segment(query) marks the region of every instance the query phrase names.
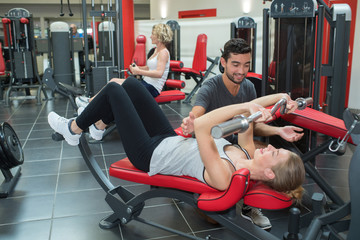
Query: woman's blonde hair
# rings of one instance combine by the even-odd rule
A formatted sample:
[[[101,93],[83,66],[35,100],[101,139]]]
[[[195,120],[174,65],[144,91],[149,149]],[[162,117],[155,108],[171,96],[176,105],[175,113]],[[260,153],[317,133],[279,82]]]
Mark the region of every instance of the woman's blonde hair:
[[[276,177],[269,181],[264,181],[264,185],[265,184],[277,191],[285,193],[290,197],[299,200],[301,199],[304,192],[302,185],[305,179],[305,170],[302,159],[301,160],[300,156],[290,151],[290,155],[287,160],[272,167],[272,171],[273,171]]]
[[[173,33],[169,25],[160,23],[153,26],[152,33],[155,35],[159,42],[161,42],[165,44],[165,45],[171,42],[173,38]]]

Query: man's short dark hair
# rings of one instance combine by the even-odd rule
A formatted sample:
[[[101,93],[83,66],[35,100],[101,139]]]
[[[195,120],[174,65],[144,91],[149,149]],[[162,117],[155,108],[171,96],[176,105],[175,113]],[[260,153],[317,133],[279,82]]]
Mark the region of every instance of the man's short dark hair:
[[[241,38],[233,38],[225,43],[224,48],[224,50],[222,54],[222,57],[227,61],[230,56],[230,53],[241,54],[246,54],[251,52],[251,48],[245,40]]]

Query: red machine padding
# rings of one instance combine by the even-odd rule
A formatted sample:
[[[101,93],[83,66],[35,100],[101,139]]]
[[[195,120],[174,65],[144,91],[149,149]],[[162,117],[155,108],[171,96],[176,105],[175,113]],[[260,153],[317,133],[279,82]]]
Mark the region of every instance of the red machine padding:
[[[199,34],[197,38],[197,40],[195,52],[192,65],[192,68],[183,67],[181,68],[173,68],[172,71],[176,72],[189,73],[193,73],[197,75],[203,75],[202,72],[205,72],[207,67],[207,35],[205,34]]]
[[[337,118],[316,110],[309,108],[302,110],[297,110],[293,113],[289,114],[281,115],[281,118],[298,126],[311,130],[336,138],[343,138],[347,131],[343,120]],[[348,142],[354,144],[350,136]]]
[[[174,88],[182,89],[186,86],[185,82],[181,80],[171,79],[167,79],[165,83],[167,87]]]
[[[139,35],[136,39],[137,44],[136,44],[132,60],[132,62],[139,66],[145,66],[146,64],[146,37],[143,35]]]
[[[244,197],[244,203],[247,205],[258,208],[272,210],[285,208],[290,207],[293,203],[293,199],[282,193],[277,192],[265,185],[259,182],[250,181],[249,187]]]
[[[192,67],[194,70],[203,72],[206,71],[207,65],[207,35],[205,34],[199,34],[197,38],[196,48],[195,51]]]
[[[183,68],[184,65],[182,61],[180,61],[170,60],[170,67],[172,70],[175,69],[179,69]]]
[[[184,68],[178,69],[172,69],[173,72],[177,72],[186,73],[184,74],[188,73],[191,74],[189,73],[194,73],[192,74],[203,76],[203,73],[194,69],[190,68],[182,67]]]
[[[262,79],[262,75],[257,73],[252,72],[248,72],[246,76],[247,77],[251,77],[255,78]]]
[[[140,170],[134,167],[131,163],[127,157],[123,159],[114,163],[110,166],[109,171],[110,176],[116,177],[125,180],[144,184],[162,187],[169,188],[174,188],[196,193],[200,194],[204,192],[217,192],[219,191],[205,184],[194,178],[185,176],[174,176],[164,175],[158,174],[150,177],[147,173]]]
[[[225,191],[221,192],[204,192],[199,196],[197,204],[200,209],[207,211],[224,211],[230,208],[243,198],[244,194],[245,194],[248,187],[247,183],[249,182],[250,178],[250,173],[248,169],[240,169],[233,173],[229,188]]]
[[[5,75],[5,62],[3,57],[2,46],[0,41],[0,75]]]
[[[279,209],[287,207],[291,205],[291,199],[269,188],[267,188],[262,184],[249,181],[250,175],[249,170],[245,169],[240,169],[233,174],[229,188],[225,191],[219,191],[205,184],[194,178],[186,176],[174,176],[158,174],[150,177],[147,173],[137,169],[132,165],[128,158],[126,158],[111,164],[109,171],[110,176],[133,182],[155,186],[178,189],[189,192],[197,193],[200,194],[197,204],[199,208],[205,211],[223,211],[233,206],[246,194],[247,198],[246,203],[251,206],[256,205],[260,208],[267,209]],[[248,183],[251,183],[250,187],[248,192]],[[256,196],[261,197],[261,201],[256,198]],[[264,194],[259,194],[263,191]]]
[[[11,23],[11,20],[7,18],[3,18],[2,21],[2,23],[7,24]]]
[[[29,23],[29,19],[25,18],[22,18],[21,17],[20,22],[24,24],[28,24]]]
[[[173,130],[175,131],[177,135],[185,137],[185,138],[192,137],[192,135],[191,134],[185,135],[184,134],[181,127],[179,127]]]
[[[249,171],[246,169],[240,169],[233,174],[230,187],[225,191],[219,191],[205,184],[194,178],[186,176],[171,176],[158,174],[150,177],[148,174],[135,168],[127,158],[125,158],[111,165],[109,171],[110,176],[116,177],[125,180],[149,185],[170,188],[178,189],[189,192],[201,194],[198,200],[198,207],[203,210],[208,211],[223,211],[235,205],[243,196],[247,187],[246,181],[247,183],[249,179]]]
[[[178,90],[166,90],[168,91],[163,91],[155,98],[156,102],[161,103],[173,101],[179,100],[183,100],[185,97],[185,93]]]

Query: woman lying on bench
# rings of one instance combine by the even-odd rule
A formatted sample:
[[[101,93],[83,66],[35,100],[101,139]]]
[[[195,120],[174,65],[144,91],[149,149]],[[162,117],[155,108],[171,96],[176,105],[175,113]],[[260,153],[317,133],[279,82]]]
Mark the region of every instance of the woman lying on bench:
[[[270,116],[270,112],[262,107],[276,103],[284,94],[271,95],[256,99],[252,102],[227,106],[213,111],[200,117],[195,120],[195,130],[196,138],[186,138],[177,135],[166,117],[154,99],[141,83],[129,77],[123,84],[109,83],[104,88],[76,119],[66,119],[51,111],[48,116],[48,122],[55,131],[61,134],[70,145],[77,145],[82,132],[95,122],[101,120],[105,123],[115,122],[126,153],[131,162],[135,167],[152,175],[159,173],[169,175],[186,175],[194,177],[207,184],[219,190],[224,190],[229,186],[232,174],[236,169],[245,168],[250,169],[251,179],[262,181],[269,186],[278,191],[287,193],[294,198],[300,198],[302,194],[302,185],[305,173],[302,161],[299,156],[285,149],[277,149],[269,145],[265,148],[255,150],[252,134],[252,126],[244,133],[239,145],[232,145],[224,139],[214,139],[210,134],[211,127],[232,118],[236,115],[243,114],[251,114],[258,111],[262,111],[262,117],[257,121],[264,121]],[[286,94],[288,101],[287,107],[291,113],[298,106]]]

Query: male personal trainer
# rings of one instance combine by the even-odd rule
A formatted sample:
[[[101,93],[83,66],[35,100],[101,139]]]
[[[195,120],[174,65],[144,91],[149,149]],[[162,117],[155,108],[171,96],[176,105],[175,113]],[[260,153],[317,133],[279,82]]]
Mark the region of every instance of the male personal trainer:
[[[189,134],[193,133],[193,125],[195,118],[215,109],[228,105],[250,101],[256,98],[256,91],[252,82],[245,78],[250,68],[251,54],[251,49],[244,39],[238,38],[234,38],[225,43],[223,52],[220,61],[224,69],[223,73],[216,76],[205,81],[197,94],[195,103],[188,117],[184,118],[181,126],[184,134]],[[276,127],[263,124],[256,124],[254,129],[255,135],[262,136],[267,136],[278,135],[288,141],[297,141],[303,136],[302,129],[294,126]],[[244,205],[243,206],[241,215],[263,229],[269,229],[272,227],[268,218],[262,214],[261,210]],[[229,140],[234,143],[238,143],[236,136],[231,136]]]

